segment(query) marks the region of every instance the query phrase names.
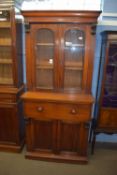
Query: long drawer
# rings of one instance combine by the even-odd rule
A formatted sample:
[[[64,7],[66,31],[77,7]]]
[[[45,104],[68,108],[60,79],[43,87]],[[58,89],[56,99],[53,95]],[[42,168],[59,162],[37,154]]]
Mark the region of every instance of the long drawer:
[[[35,118],[45,120],[49,118],[50,119],[64,120],[75,121],[85,121],[90,119],[90,115],[91,107],[90,105],[72,104],[62,103],[42,102],[24,102],[24,115],[27,117],[31,118]]]

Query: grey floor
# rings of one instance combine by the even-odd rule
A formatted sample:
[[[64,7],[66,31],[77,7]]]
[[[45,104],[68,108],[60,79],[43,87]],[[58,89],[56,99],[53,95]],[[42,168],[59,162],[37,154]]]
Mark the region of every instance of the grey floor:
[[[14,153],[6,153],[0,152],[0,175],[117,175],[117,144],[112,145],[110,144],[100,143],[102,144],[96,144],[95,153],[94,155],[90,155],[90,152],[89,155],[89,161],[87,165],[70,164],[62,163],[56,163],[43,161],[31,160],[25,159],[25,154],[26,150],[24,148],[22,152],[23,153],[18,154]]]

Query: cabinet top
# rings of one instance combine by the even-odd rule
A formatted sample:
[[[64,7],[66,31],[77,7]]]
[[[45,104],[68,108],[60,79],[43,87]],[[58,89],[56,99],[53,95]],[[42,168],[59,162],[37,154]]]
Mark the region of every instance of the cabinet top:
[[[82,22],[87,23],[85,22],[89,23],[96,22],[99,15],[100,15],[101,11],[83,11],[85,10],[81,11],[57,11],[51,10],[53,11],[47,10],[49,11],[45,10],[47,11],[22,11],[22,15],[26,18],[29,18],[27,19],[31,22],[38,20],[36,21],[40,20],[41,22],[41,19],[44,23],[46,21],[48,22],[52,20],[54,22],[73,22],[71,21],[76,22]],[[74,21],[72,20],[74,17]]]
[[[92,95],[88,94],[72,94],[68,93],[70,94],[65,93],[45,92],[27,92],[25,93],[20,97],[25,101],[29,100],[34,101],[39,101],[37,100],[52,102],[58,102],[77,103],[86,104],[90,104],[94,102],[94,97],[93,99]]]

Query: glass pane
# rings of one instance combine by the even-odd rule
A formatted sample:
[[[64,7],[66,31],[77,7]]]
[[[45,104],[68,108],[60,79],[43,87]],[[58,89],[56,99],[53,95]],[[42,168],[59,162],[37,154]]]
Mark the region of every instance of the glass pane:
[[[108,63],[106,69],[106,79],[104,87],[103,105],[105,107],[117,107],[117,42],[115,43],[111,43],[109,47],[109,52]]]
[[[64,45],[65,49],[65,67],[64,84],[64,88],[67,89],[73,89],[77,90],[82,88],[82,78],[83,72],[84,54],[84,32],[76,29],[72,29],[74,30],[68,30],[65,34],[65,41]]]
[[[54,36],[52,31],[48,29],[39,29],[36,34],[36,70],[36,86],[39,88],[48,89],[52,89],[53,87],[53,70],[54,54]]]
[[[4,28],[0,28],[0,84],[4,85],[7,84],[11,84],[9,85],[13,84],[12,66],[11,48],[11,39],[10,28]],[[1,26],[3,27],[3,25]],[[6,27],[8,27],[7,25]],[[6,23],[5,24],[6,26]]]

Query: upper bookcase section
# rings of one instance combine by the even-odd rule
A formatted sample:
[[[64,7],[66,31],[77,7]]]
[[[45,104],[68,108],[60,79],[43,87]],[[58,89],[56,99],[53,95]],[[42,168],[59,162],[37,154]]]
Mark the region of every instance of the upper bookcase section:
[[[103,1],[99,0],[93,0],[95,1],[91,0],[24,0],[22,4],[22,10],[91,10],[96,11],[101,10],[101,2]]]

